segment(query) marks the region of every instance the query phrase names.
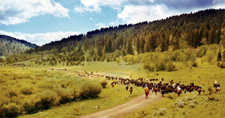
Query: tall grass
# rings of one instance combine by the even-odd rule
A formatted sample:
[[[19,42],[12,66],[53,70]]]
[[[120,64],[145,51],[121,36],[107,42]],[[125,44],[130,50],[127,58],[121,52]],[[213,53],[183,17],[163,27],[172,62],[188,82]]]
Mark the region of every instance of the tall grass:
[[[66,74],[62,72],[58,71],[52,71],[43,69],[33,68],[26,69],[22,67],[9,67],[11,66],[3,67],[3,65],[0,69],[1,73],[0,74],[0,94],[1,92],[0,99],[0,106],[3,110],[3,117],[15,117],[21,114],[34,113],[42,109],[48,109],[54,106],[60,106],[58,105],[63,104],[79,99],[84,99],[97,97],[100,93],[102,89],[108,83],[103,79],[88,79],[76,77],[74,74]]]

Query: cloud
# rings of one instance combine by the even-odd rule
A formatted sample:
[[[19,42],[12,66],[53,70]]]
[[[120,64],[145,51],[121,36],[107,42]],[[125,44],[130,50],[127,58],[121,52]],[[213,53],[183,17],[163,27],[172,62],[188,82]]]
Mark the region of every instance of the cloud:
[[[94,25],[98,27],[98,29],[109,27],[104,23],[99,23]]]
[[[42,15],[49,14],[50,14],[57,17],[68,17],[69,19],[68,11],[69,13],[69,10],[65,8],[60,4],[54,1],[50,0],[1,0],[0,5],[0,23],[3,24],[8,25],[12,25],[21,23],[28,22],[30,18]]]
[[[81,0],[81,2],[83,6],[75,7],[74,9],[76,13],[81,12],[79,13],[88,12],[93,12],[93,11],[98,13],[102,13],[100,12],[102,11],[101,6],[108,6],[113,8],[117,10],[119,10],[119,7],[125,2],[129,0],[117,0],[119,1],[111,0]]]
[[[111,26],[115,26],[119,25],[119,21],[117,20],[114,22],[110,22],[109,25]]]
[[[91,17],[88,19],[93,20],[93,18]]]
[[[89,12],[93,12],[95,10],[87,7],[77,6],[79,7],[74,7],[75,14],[76,13],[83,13],[87,11]]]
[[[204,9],[213,8],[225,8],[225,0],[119,0],[115,2],[115,0],[80,0],[83,6],[83,7],[92,9],[93,11],[91,12],[96,12],[101,13],[102,9],[102,7],[109,7],[113,9],[118,12],[117,17],[123,21],[127,23],[135,23],[146,20],[151,21],[160,19],[165,18],[169,16],[177,15],[183,13],[188,13],[193,12]]]
[[[180,12],[168,9],[168,7],[164,5],[151,5],[147,6],[125,6],[124,10],[118,14],[118,18],[123,20],[124,21],[128,23],[135,23],[143,21],[151,21],[160,19],[168,17],[172,15],[179,14],[180,14]]]
[[[29,34],[18,32],[8,32],[0,30],[0,34],[5,35],[11,36],[18,39],[22,39],[32,43],[34,43],[40,46],[53,41],[62,40],[60,39],[65,38],[72,35],[79,34],[78,32],[55,32],[43,33]]]

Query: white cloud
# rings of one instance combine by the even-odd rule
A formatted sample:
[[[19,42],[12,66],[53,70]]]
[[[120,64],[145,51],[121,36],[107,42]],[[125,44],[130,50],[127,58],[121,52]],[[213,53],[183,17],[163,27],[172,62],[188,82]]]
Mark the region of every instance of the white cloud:
[[[79,7],[74,7],[75,14],[76,13],[83,13],[87,11],[89,12],[93,12],[95,10],[87,7],[77,6]]]
[[[160,19],[168,17],[176,14],[180,14],[180,12],[179,11],[175,11],[167,8],[167,6],[163,5],[152,5],[144,6],[140,6],[128,5],[130,6],[125,6],[125,7],[122,12],[118,13],[118,18],[123,20],[124,21],[128,23],[137,23],[143,21],[151,21]]]
[[[45,33],[29,34],[18,32],[8,32],[0,30],[0,34],[5,35],[11,36],[18,39],[22,39],[32,43],[34,43],[40,46],[45,44],[47,43],[51,43],[49,42],[54,41],[61,40],[63,38],[67,38],[67,37],[72,35],[79,34],[78,32],[55,32]]]
[[[109,27],[104,23],[99,23],[94,25],[98,27],[98,29]]]
[[[93,20],[93,18],[91,17],[88,19]]]
[[[111,26],[115,26],[119,25],[119,21],[118,20],[114,22],[110,22],[109,25]]]
[[[51,0],[1,0],[0,5],[0,22],[1,24],[10,25],[17,24],[25,22],[28,22],[30,18],[42,15],[49,14],[50,14],[57,17],[68,17],[69,19],[68,11],[69,13],[69,10],[65,8],[60,4]]]
[[[101,6],[108,6],[114,8],[112,9],[120,10],[121,5],[125,2],[129,0],[121,0],[117,1],[113,0],[81,0],[81,4],[82,2],[83,6],[76,7],[74,8],[75,12],[76,13],[81,12],[79,13],[88,12],[94,12],[92,11],[99,13],[101,13],[102,9],[101,10]]]

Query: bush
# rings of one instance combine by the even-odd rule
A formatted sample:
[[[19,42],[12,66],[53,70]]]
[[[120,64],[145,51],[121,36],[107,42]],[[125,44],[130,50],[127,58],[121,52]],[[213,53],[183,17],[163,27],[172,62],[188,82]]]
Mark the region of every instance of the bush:
[[[110,62],[111,61],[110,57],[107,56],[106,58],[106,62]]]
[[[43,89],[44,90],[48,89],[52,89],[56,86],[52,83],[44,82],[40,82],[36,84],[37,88]]]
[[[151,72],[155,71],[155,65],[152,63],[145,63],[143,68],[149,70]]]
[[[190,103],[189,105],[191,108],[195,108],[195,104],[194,103]]]
[[[198,63],[197,65],[197,62],[193,62],[192,65],[192,67],[197,67]]]
[[[2,108],[3,114],[3,116],[8,117],[17,117],[21,112],[21,110],[19,106],[14,103],[9,103],[8,105],[4,104]]]
[[[57,93],[59,98],[60,98],[60,103],[64,104],[65,103],[69,102],[74,99],[74,93],[72,88],[66,88],[68,89],[60,88],[59,89],[55,89],[56,93]]]
[[[57,98],[57,93],[55,91],[51,90],[46,90],[42,92],[37,94],[35,97],[35,105],[37,108],[38,109],[49,109],[50,107],[59,104],[56,102]]]
[[[103,62],[105,61],[105,57],[103,55],[101,58],[102,63]]]
[[[8,104],[10,101],[11,100],[7,97],[1,94],[0,97],[0,107],[4,104]]]
[[[156,59],[157,61],[155,63],[155,67],[156,71],[165,70],[166,70],[166,65],[165,67],[167,61],[168,62],[169,61],[168,58],[161,55],[162,56],[160,56]]]
[[[121,60],[118,56],[116,59],[117,64],[120,65]]]
[[[184,52],[180,52],[178,56],[177,57],[177,61],[182,62],[188,61],[187,60],[187,56]]]
[[[100,93],[102,88],[100,83],[92,81],[86,81],[84,82],[83,82],[81,87],[80,96],[82,98],[90,98],[91,97],[92,98],[97,97]]]
[[[7,96],[10,97],[17,96],[18,93],[17,92],[15,89],[10,89],[8,92]]]
[[[215,53],[216,55],[215,51],[211,50],[207,50],[207,52],[205,56],[206,61],[209,63],[211,63],[216,56]]]
[[[198,48],[196,52],[198,58],[199,56],[200,58],[204,56],[206,53],[206,47],[204,46],[202,46]]]
[[[163,116],[166,112],[167,109],[165,108],[159,108],[159,110],[154,112],[154,116],[159,115]]]
[[[29,95],[33,93],[33,88],[29,86],[25,86],[20,88],[20,92],[25,95]]]
[[[167,62],[165,66],[166,66],[166,70],[169,71],[173,71],[175,68],[175,66],[172,61],[168,61],[170,62]]]
[[[25,113],[32,114],[30,113],[35,113],[37,109],[36,109],[35,105],[31,100],[27,99],[23,101],[25,101],[23,104],[23,111],[25,111]]]
[[[185,103],[183,101],[179,100],[178,99],[175,103],[175,107],[176,106],[179,108],[184,108]]]
[[[93,79],[97,81],[101,84],[102,88],[105,88],[108,83],[107,79],[105,78],[100,78],[98,77]]]

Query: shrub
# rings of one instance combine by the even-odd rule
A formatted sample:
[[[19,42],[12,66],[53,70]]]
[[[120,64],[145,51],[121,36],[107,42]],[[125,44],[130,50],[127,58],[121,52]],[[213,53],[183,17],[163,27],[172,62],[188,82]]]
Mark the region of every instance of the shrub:
[[[23,101],[25,101],[23,104],[23,111],[24,111],[29,114],[34,113],[35,113],[37,109],[36,109],[35,105],[31,100],[27,99]]]
[[[111,60],[109,56],[106,57],[106,62],[110,62]]]
[[[194,109],[195,105],[194,103],[190,103],[189,105],[192,109],[193,107]]]
[[[66,88],[68,89],[62,88],[58,88],[60,89],[55,89],[56,93],[57,93],[59,98],[60,98],[60,103],[64,103],[62,104],[69,102],[73,99],[74,99],[74,94],[73,96],[74,93],[72,88]]]
[[[176,106],[179,108],[184,108],[184,104],[185,105],[183,101],[179,100],[178,99],[175,103],[175,107]]]
[[[103,55],[101,58],[102,63],[103,62],[105,61],[105,57]]]
[[[207,50],[205,57],[206,61],[209,63],[211,63],[216,56],[216,52],[212,50]]]
[[[17,96],[18,93],[17,92],[15,89],[10,89],[8,92],[7,96],[10,97]]]
[[[167,71],[172,71],[176,68],[175,67],[172,61],[170,61],[166,63],[165,67]]]
[[[154,116],[159,115],[163,116],[166,112],[167,109],[165,108],[159,108],[159,110],[154,112]]]
[[[44,82],[39,82],[38,84],[37,82],[37,86],[36,84],[37,88],[40,88],[45,90],[48,89],[52,89],[56,86],[52,83]]]
[[[160,56],[156,59],[157,61],[155,63],[155,67],[156,71],[165,70],[166,70],[166,66],[165,65],[167,61],[169,61],[167,57],[161,56]]]
[[[54,104],[59,104],[54,102],[57,100],[57,93],[55,91],[51,90],[46,90],[42,92],[37,94],[35,97],[35,105],[37,108],[38,109],[49,109],[50,107],[56,105]]]
[[[188,61],[187,60],[187,56],[184,52],[180,52],[178,56],[177,57],[177,61],[182,62]]]
[[[193,62],[192,65],[192,67],[197,67],[197,62]]]
[[[117,64],[119,65],[121,61],[121,60],[118,56],[116,59]]]
[[[25,95],[29,95],[33,93],[33,88],[29,86],[25,86],[20,88],[20,92]]]
[[[143,68],[149,70],[151,72],[155,71],[155,65],[152,63],[145,63]]]
[[[11,100],[7,97],[1,92],[0,97],[0,107],[4,104],[8,104],[10,101]]]
[[[82,98],[87,98],[91,97],[92,98],[97,97],[100,93],[102,88],[100,83],[92,81],[86,81],[84,82],[83,82],[81,87],[80,96]]]
[[[108,83],[107,79],[105,78],[100,78],[98,77],[93,79],[97,81],[101,84],[102,88],[105,88]]]
[[[193,51],[192,51],[189,56],[189,60],[192,62],[195,62],[197,57],[196,58],[196,53]]]
[[[4,104],[2,108],[3,112],[3,116],[8,117],[17,117],[21,112],[21,110],[19,106],[14,103],[10,103],[7,105],[8,104]]]
[[[202,46],[198,48],[196,52],[197,57],[201,57],[200,58],[204,56],[206,53],[206,47],[204,46]]]

